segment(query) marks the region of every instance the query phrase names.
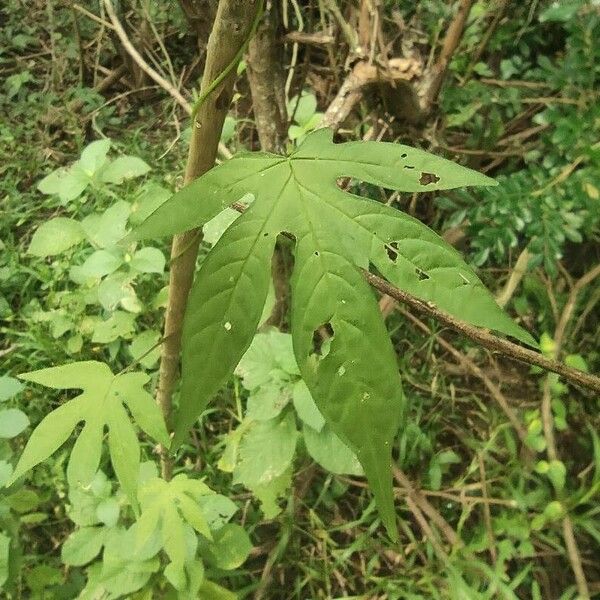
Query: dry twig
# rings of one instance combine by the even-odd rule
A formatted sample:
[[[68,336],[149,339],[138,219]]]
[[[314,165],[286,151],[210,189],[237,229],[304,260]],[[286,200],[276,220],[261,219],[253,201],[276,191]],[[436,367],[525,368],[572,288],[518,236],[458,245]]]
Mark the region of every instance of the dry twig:
[[[560,375],[572,384],[595,391],[600,393],[600,377],[569,367],[563,363],[547,358],[539,353],[494,335],[485,330],[466,323],[438,309],[434,304],[426,302],[396,287],[374,274],[362,269],[363,275],[369,284],[383,293],[426,314],[441,323],[457,331],[469,339],[489,350],[500,353],[510,359],[537,366]]]
[[[178,89],[153,69],[145,60],[133,45],[129,39],[114,10],[111,0],[104,0],[104,5],[111,21],[113,27],[120,41],[127,52],[139,67],[143,71],[161,87],[165,90],[190,114],[192,109],[188,110],[189,104]]]

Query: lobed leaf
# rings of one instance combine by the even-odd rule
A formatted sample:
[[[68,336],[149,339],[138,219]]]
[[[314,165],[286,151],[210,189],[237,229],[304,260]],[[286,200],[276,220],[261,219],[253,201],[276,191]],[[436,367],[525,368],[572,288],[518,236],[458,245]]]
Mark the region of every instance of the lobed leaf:
[[[396,536],[391,477],[391,445],[400,423],[403,395],[394,352],[375,299],[359,271],[373,266],[395,285],[465,321],[509,335],[534,346],[534,338],[515,324],[499,307],[473,271],[465,264],[460,255],[424,224],[385,205],[341,191],[336,182],[343,177],[405,192],[432,191],[470,185],[496,185],[490,178],[423,151],[396,144],[372,142],[332,143],[332,132],[322,129],[307,135],[303,143],[287,158],[265,153],[243,154],[209,171],[165,202],[129,236],[136,239],[172,234],[200,226],[249,192],[255,198],[251,206],[227,229],[202,264],[190,296],[183,329],[182,386],[174,443],[178,444],[220,386],[226,381],[253,339],[267,295],[273,249],[277,235],[284,231],[295,239],[295,262],[292,283],[291,327],[296,361],[315,403],[333,432],[356,454],[373,489],[385,525],[392,536]]]
[[[144,373],[113,374],[106,364],[94,361],[82,361],[20,375],[22,379],[58,389],[82,389],[82,393],[47,415],[34,430],[8,483],[10,485],[25,473],[50,456],[66,441],[78,423],[84,421],[84,426],[73,447],[67,469],[67,475],[70,486],[75,489],[90,485],[96,474],[100,461],[105,426],[109,428],[108,443],[112,465],[119,480],[134,506],[137,504],[137,483],[140,467],[140,451],[138,438],[123,404],[127,404],[132,414],[144,431],[162,443],[168,443],[168,435],[160,411],[143,387],[150,378]]]

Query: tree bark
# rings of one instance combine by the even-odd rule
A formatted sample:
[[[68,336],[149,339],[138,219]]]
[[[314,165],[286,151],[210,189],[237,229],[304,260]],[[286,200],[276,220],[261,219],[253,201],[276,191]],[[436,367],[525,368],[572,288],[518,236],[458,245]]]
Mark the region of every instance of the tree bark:
[[[251,91],[254,115],[261,148],[265,151],[277,153],[283,153],[285,140],[287,135],[287,116],[284,87],[285,77],[282,58],[284,50],[279,29],[279,11],[277,5],[270,2],[267,6],[261,22],[248,46],[247,59],[247,74]]]
[[[173,237],[168,302],[165,318],[164,337],[158,383],[157,400],[168,427],[172,426],[172,397],[178,379],[181,345],[181,333],[188,296],[193,280],[199,244],[201,240],[201,229],[196,229]],[[233,60],[250,33],[253,20],[259,5],[258,0],[220,0],[207,48],[206,64],[202,80],[201,91],[206,89]],[[232,97],[236,72],[233,68],[229,74],[198,109],[194,119],[184,179],[185,185],[210,169],[214,164],[223,123]],[[171,462],[163,451],[162,471],[165,478],[170,478],[172,467]]]

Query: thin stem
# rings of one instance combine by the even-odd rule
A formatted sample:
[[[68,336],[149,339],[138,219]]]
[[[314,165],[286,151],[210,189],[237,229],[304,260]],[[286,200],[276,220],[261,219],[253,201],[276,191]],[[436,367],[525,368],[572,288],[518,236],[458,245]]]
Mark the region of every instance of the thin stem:
[[[464,322],[440,310],[431,303],[426,302],[394,286],[383,279],[363,269],[362,273],[366,281],[381,292],[428,315],[443,324],[455,330],[488,350],[501,353],[508,358],[531,365],[537,366],[560,375],[573,384],[595,391],[600,393],[600,377],[570,367],[556,360],[547,358],[541,354],[487,332],[487,331]]]
[[[214,165],[223,123],[227,113],[232,95],[235,78],[235,69],[229,68],[235,58],[241,56],[239,50],[248,38],[258,8],[252,0],[244,3],[233,0],[220,0],[207,48],[206,63],[200,90],[209,90],[216,95],[218,102],[202,102],[195,116],[184,179],[186,184],[209,170]],[[157,401],[169,428],[172,427],[172,404],[173,394],[178,380],[181,349],[181,331],[189,293],[193,279],[199,245],[202,238],[200,231],[195,229],[175,236],[172,243],[168,301],[165,318],[164,336],[157,393]],[[172,473],[172,462],[164,448],[162,454],[162,472],[164,478],[169,479]],[[225,39],[229,40],[226,45],[221,42]],[[226,77],[220,76],[227,69]]]

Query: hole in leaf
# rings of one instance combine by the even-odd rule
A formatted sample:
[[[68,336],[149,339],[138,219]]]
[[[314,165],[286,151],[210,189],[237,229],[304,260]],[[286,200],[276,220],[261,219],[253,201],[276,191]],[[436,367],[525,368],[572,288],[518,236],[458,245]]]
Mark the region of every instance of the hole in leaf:
[[[438,176],[432,173],[424,172],[422,172],[420,177],[419,182],[422,185],[427,185],[433,183],[437,183],[440,179]]]
[[[401,156],[401,158],[406,158],[407,156],[407,154],[406,153],[402,153]]]
[[[404,169],[412,169],[416,168],[414,166],[406,165],[405,164]]]
[[[397,259],[398,255],[398,243],[396,242],[390,242],[389,244],[385,244],[385,248],[388,256],[391,261],[395,263]]]
[[[315,256],[319,256],[321,254],[317,251],[315,251],[314,254]]]
[[[269,234],[270,233],[266,232],[263,234],[263,237],[267,237]]]
[[[419,281],[427,280],[430,279],[430,276],[424,271],[418,268],[415,269],[417,270],[415,270],[418,277]]]
[[[331,340],[334,336],[334,330],[330,322],[325,322],[316,329],[314,330],[313,334],[311,355],[314,355],[323,358],[326,354],[324,346],[327,341],[327,350]]]

